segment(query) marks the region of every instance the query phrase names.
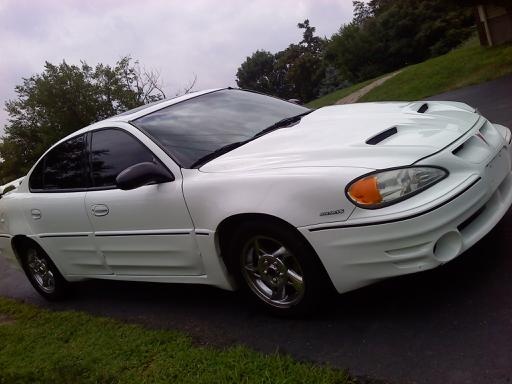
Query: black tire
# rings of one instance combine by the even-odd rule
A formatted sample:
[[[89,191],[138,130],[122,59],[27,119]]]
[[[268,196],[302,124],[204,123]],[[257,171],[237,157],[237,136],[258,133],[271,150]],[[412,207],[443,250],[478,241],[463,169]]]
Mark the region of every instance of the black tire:
[[[227,247],[227,266],[241,290],[252,302],[277,316],[301,316],[311,314],[313,310],[318,309],[333,292],[332,284],[325,270],[314,251],[304,238],[294,229],[280,223],[271,221],[253,221],[242,224],[232,235]],[[283,253],[287,255],[283,257],[275,256],[281,252],[273,252],[280,244],[284,249]],[[275,294],[277,298],[270,298]],[[302,289],[299,287],[302,280]]]
[[[64,299],[69,296],[70,290],[70,283],[66,281],[47,254],[40,246],[35,243],[30,241],[25,241],[19,248],[19,255],[22,267],[28,279],[36,291],[44,298],[49,301],[58,301]]]

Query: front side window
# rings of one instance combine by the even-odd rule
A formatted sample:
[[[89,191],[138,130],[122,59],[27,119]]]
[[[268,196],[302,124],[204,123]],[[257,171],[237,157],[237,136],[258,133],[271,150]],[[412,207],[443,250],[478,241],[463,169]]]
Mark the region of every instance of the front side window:
[[[146,132],[158,142],[185,168],[193,167],[196,162],[202,158],[225,146],[250,139],[259,132],[281,120],[302,114],[307,113],[309,109],[275,98],[256,93],[239,90],[226,89],[202,95],[159,110],[137,119],[131,123]]]
[[[87,176],[87,155],[85,134],[68,140],[60,144],[54,148],[40,160],[32,174],[29,181],[29,186],[31,190],[42,190],[46,191],[59,190],[78,190],[87,188],[89,185],[89,180]]]
[[[91,163],[93,187],[112,187],[116,185],[115,181],[118,174],[130,166],[143,162],[152,162],[156,161],[151,151],[140,142],[129,134],[117,129],[106,129],[92,132],[91,155]]]

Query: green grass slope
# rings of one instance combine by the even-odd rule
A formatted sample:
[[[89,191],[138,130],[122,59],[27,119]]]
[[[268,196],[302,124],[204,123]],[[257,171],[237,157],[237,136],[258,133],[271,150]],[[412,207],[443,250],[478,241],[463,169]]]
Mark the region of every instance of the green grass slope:
[[[352,86],[338,90],[321,97],[306,104],[307,107],[312,108],[318,108],[329,105],[335,104],[339,100],[345,97],[369,84],[378,79],[371,79],[364,82],[352,85]]]
[[[489,48],[480,46],[476,39],[472,39],[461,47],[446,54],[406,68],[400,73],[362,97],[359,101],[417,100],[434,95],[466,86],[482,83],[512,73],[512,44],[508,44]]]
[[[345,372],[327,367],[298,362],[287,356],[279,354],[264,355],[243,347],[216,348],[194,345],[188,337],[178,332],[146,329],[138,326],[76,312],[60,312],[48,311],[0,297],[0,383],[50,383],[54,384],[65,383],[244,383],[331,383],[345,384],[354,383]]]
[[[477,38],[472,38],[462,46],[446,54],[415,65],[405,67],[402,72],[372,90],[360,99],[359,102],[372,101],[417,100],[466,86],[472,85],[495,79],[512,73],[512,43],[489,48],[480,46]],[[341,98],[365,86],[374,80],[370,80],[365,82],[353,85],[352,87],[331,93],[311,102],[307,106],[314,108],[333,104]]]

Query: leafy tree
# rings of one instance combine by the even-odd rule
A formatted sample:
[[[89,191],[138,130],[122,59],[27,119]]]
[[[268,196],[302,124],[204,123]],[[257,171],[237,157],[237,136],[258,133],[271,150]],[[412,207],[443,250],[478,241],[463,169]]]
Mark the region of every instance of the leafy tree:
[[[98,64],[93,68],[84,61],[79,65],[69,65],[64,61],[58,65],[46,62],[43,72],[24,79],[21,85],[16,86],[17,99],[6,102],[6,110],[9,116],[5,129],[5,134],[0,145],[0,158],[4,159],[0,166],[0,179],[4,183],[25,174],[46,149],[63,137],[87,125],[143,104],[165,98],[157,72],[149,72],[142,70],[138,63],[129,57],[124,57],[113,66]]]
[[[323,55],[326,43],[324,39],[314,35],[316,29],[311,26],[308,19],[298,24],[298,28],[304,30],[302,40],[297,44],[290,44],[288,48],[275,54],[261,50],[256,51],[241,64],[236,74],[238,86],[270,94],[284,98],[297,98],[306,102],[317,96],[321,82],[325,74]]]
[[[447,52],[461,43],[470,36],[474,22],[473,12],[470,5],[477,1],[506,4],[512,0],[461,0],[462,4],[454,0],[354,0],[354,17],[351,23],[341,26],[340,30],[329,39],[323,39],[315,35],[315,30],[307,19],[297,25],[303,32],[302,40],[296,44],[291,44],[284,50],[275,54],[265,51],[257,51],[240,66],[237,73],[237,82],[239,86],[264,92],[285,98],[298,98],[305,103],[331,89],[338,89],[350,83],[362,81]]]
[[[279,55],[275,55],[267,51],[262,50],[258,50],[249,57],[247,57],[245,62],[238,68],[236,76],[237,85],[241,88],[253,90],[264,93],[272,94],[281,97],[287,97],[289,94],[289,86],[286,82],[284,69],[278,66]]]
[[[354,12],[354,16],[352,22],[357,25],[361,25],[362,24],[369,19],[374,16],[374,12],[370,4],[368,4],[363,1],[353,1]]]
[[[348,81],[343,79],[338,70],[331,65],[330,65],[325,68],[325,76],[321,81],[318,93],[319,97],[330,93],[343,88],[350,86],[352,84]]]
[[[326,51],[326,60],[351,81],[361,81],[447,52],[469,37],[474,20],[471,9],[442,0],[374,0],[366,4],[359,1],[354,2],[356,14],[353,22],[340,28],[339,32],[332,37]]]
[[[307,19],[302,23],[298,23],[297,25],[299,29],[304,29],[303,36],[302,40],[300,41],[299,46],[303,47],[306,51],[316,56],[321,55],[325,47],[325,43],[324,39],[314,35],[316,28],[311,26],[309,20]]]
[[[321,81],[325,76],[325,69],[323,56],[326,43],[324,39],[314,35],[315,31],[315,27],[310,26],[309,20],[307,18],[304,22],[297,25],[299,29],[303,29],[303,37],[298,45],[291,44],[283,53],[281,60],[281,66],[284,62],[289,63],[287,74],[287,79],[289,83],[293,84],[293,90],[294,96],[304,102],[310,101],[318,96]]]

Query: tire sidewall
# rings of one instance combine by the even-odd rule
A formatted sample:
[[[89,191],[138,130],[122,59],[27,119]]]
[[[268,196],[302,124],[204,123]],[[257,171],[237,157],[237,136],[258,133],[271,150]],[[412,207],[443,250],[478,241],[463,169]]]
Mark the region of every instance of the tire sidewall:
[[[21,248],[21,252],[20,259],[22,267],[29,281],[36,291],[48,301],[55,301],[60,300],[66,297],[69,291],[68,288],[69,284],[63,277],[45,251],[38,245],[30,243],[32,244],[24,244]],[[54,277],[55,289],[53,292],[47,292],[41,289],[41,288],[30,271],[28,265],[27,254],[28,256],[28,251],[33,249],[36,251],[40,257],[43,257],[47,263]]]
[[[282,316],[289,316],[306,315],[321,303],[321,298],[328,290],[325,283],[326,274],[318,258],[308,243],[296,231],[276,223],[256,221],[242,224],[234,233],[228,247],[228,270],[234,277],[244,296],[250,299],[252,303],[275,315]],[[246,243],[255,236],[266,236],[281,242],[293,255],[301,265],[305,290],[302,299],[296,304],[286,308],[279,308],[265,302],[252,291],[242,273],[241,256]]]

